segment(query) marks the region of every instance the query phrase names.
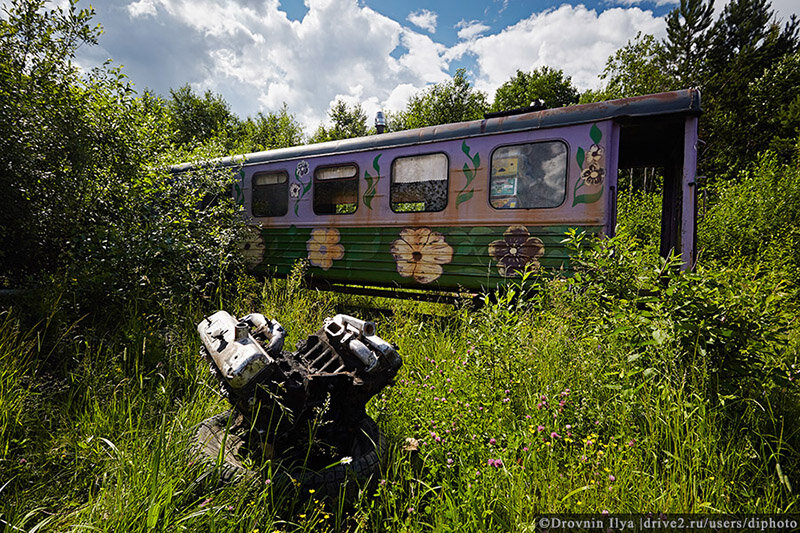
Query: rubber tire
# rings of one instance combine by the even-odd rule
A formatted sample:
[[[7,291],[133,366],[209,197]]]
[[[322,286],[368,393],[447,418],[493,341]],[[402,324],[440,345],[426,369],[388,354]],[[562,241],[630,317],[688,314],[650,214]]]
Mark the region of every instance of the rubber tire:
[[[206,465],[215,468],[219,464],[218,474],[221,482],[228,483],[244,480],[254,480],[258,478],[258,474],[244,466],[238,456],[238,451],[245,443],[245,431],[243,427],[243,417],[232,409],[207,418],[194,428],[194,441],[192,447],[193,454]],[[222,449],[222,456],[220,462],[220,453]]]
[[[341,495],[348,501],[357,496],[359,487],[380,474],[381,462],[387,451],[387,442],[374,420],[366,415],[359,422],[357,435],[348,454],[353,460],[347,464],[341,463],[319,471],[291,466],[274,471],[271,482],[279,484],[290,483],[300,488],[302,494],[309,494],[308,490],[314,490],[314,498],[327,498],[337,500]],[[262,479],[258,473],[245,467],[238,457],[238,451],[246,442],[246,430],[244,417],[233,409],[203,420],[195,429],[193,450],[198,458],[206,464],[216,467],[222,449],[222,458],[218,473],[220,482],[228,483],[246,480],[251,481]],[[276,457],[276,463],[280,464],[281,457]]]

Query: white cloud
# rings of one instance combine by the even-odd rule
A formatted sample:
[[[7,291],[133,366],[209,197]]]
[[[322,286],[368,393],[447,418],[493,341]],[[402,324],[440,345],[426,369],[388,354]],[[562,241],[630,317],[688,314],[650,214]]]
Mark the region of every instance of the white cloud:
[[[491,28],[477,21],[469,21],[461,20],[455,27],[459,29],[458,34],[459,39],[464,40],[469,40],[485,32]]]
[[[655,4],[656,7],[666,6],[670,5],[673,6],[677,6],[680,2],[680,0],[606,0],[606,4],[617,5],[630,6],[634,6],[642,4],[642,3]]]
[[[463,58],[475,74],[475,85],[490,95],[518,69],[528,71],[542,64],[563,69],[580,89],[595,87],[607,57],[641,31],[662,36],[665,22],[638,8],[614,8],[601,13],[580,6],[564,6],[534,14],[497,34],[487,35],[489,28],[478,21],[461,21],[458,42],[449,48],[431,37],[364,6],[363,0],[304,0],[308,11],[301,20],[290,20],[278,0],[118,0],[117,8],[104,3],[97,6],[98,18],[106,30],[101,47],[86,48],[81,60],[89,66],[114,56],[140,90],[150,88],[163,94],[188,82],[199,91],[210,89],[223,95],[236,114],[243,116],[279,110],[284,102],[310,134],[327,118],[328,107],[339,97],[350,103],[361,103],[371,120],[376,110],[402,111],[410,96],[426,86],[450,79],[452,62]],[[436,27],[436,14],[423,10],[412,14],[429,14],[413,23],[432,33]]]
[[[131,17],[135,18],[147,16],[157,16],[157,11],[153,0],[139,0],[128,5],[127,9]]]
[[[436,31],[438,15],[437,14],[426,9],[422,9],[408,14],[407,20],[418,27],[434,34]]]
[[[448,51],[448,59],[457,59],[468,53],[475,57],[480,73],[476,86],[492,95],[498,86],[510,78],[517,69],[527,71],[543,66],[562,69],[579,89],[595,88],[599,86],[598,75],[602,70],[608,57],[640,31],[662,37],[665,32],[665,24],[662,18],[657,18],[649,11],[643,11],[638,8],[614,8],[598,13],[583,6],[562,5],[561,7],[534,14],[497,34],[483,37],[456,45]]]

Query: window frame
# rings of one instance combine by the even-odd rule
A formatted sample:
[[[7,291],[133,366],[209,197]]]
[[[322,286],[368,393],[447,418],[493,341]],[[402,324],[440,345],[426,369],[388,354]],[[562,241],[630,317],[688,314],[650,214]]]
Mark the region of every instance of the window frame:
[[[326,164],[315,167],[312,176],[312,210],[315,216],[333,216],[352,215],[358,212],[359,207],[360,175],[360,167],[355,161],[333,164]],[[335,212],[329,213],[318,213],[316,200],[317,196],[317,182],[327,183],[342,182],[352,180],[355,182],[355,208],[350,212],[339,213]],[[346,167],[349,166],[354,167],[355,171],[354,175],[350,177],[328,178],[318,178],[318,172],[329,168]],[[331,204],[334,206],[347,204]]]
[[[567,202],[570,164],[570,144],[564,138],[555,138],[523,142],[510,143],[499,145],[493,148],[490,154],[489,158],[487,188],[487,194],[486,199],[489,206],[493,209],[497,211],[530,210],[554,209],[563,206]],[[563,197],[560,203],[550,206],[528,207],[497,207],[492,202],[493,168],[494,158],[497,151],[504,148],[547,143],[558,143],[564,146],[565,150],[565,161],[563,187]]]
[[[289,173],[284,169],[278,169],[276,170],[260,170],[253,173],[250,178],[251,191],[250,192],[250,213],[253,218],[274,218],[286,216],[289,211]],[[255,209],[256,201],[256,191],[257,187],[274,187],[277,185],[284,185],[286,202],[286,210],[281,214],[256,214]],[[268,174],[281,175],[285,178],[284,182],[265,185],[256,185],[256,178],[260,175]]]
[[[390,166],[389,181],[389,202],[390,210],[394,213],[400,214],[431,213],[439,213],[447,209],[449,204],[450,166],[450,162],[449,155],[444,151],[437,151],[428,153],[418,154],[400,155],[394,158]],[[445,164],[444,180],[427,180],[427,182],[436,181],[445,181],[445,198],[444,206],[440,209],[436,210],[400,211],[395,210],[393,198],[395,170],[395,165],[398,160],[410,158],[415,158],[439,155],[444,156]],[[399,203],[413,203],[411,202],[396,202]],[[422,183],[418,181],[413,183]]]

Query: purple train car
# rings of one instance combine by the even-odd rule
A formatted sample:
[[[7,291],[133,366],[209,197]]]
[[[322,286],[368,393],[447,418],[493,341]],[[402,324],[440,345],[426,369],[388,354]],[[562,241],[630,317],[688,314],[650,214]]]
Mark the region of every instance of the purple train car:
[[[475,291],[494,288],[526,268],[569,269],[568,251],[561,242],[570,227],[596,234],[612,235],[616,224],[617,170],[643,166],[664,168],[664,186],[661,219],[661,254],[679,253],[688,268],[695,260],[695,190],[697,123],[701,109],[699,91],[690,89],[625,99],[493,117],[487,119],[261,152],[223,159],[221,165],[237,169],[236,196],[253,227],[252,238],[242,246],[254,272],[285,275],[299,259],[307,259],[312,277],[335,286],[375,286],[453,291],[460,288]]]

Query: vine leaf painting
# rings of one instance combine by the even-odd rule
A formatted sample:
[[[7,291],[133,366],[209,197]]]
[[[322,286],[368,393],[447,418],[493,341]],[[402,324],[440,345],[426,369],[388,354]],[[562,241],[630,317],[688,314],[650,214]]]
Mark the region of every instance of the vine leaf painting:
[[[376,173],[375,176],[370,175],[368,170],[365,170],[364,177],[367,184],[367,189],[363,197],[364,204],[367,208],[372,209],[371,202],[376,193],[376,188],[381,176],[380,175],[380,168],[378,162],[382,154],[378,154],[373,161],[373,167]]]
[[[471,148],[467,145],[465,141],[462,141],[462,150],[474,167],[470,168],[469,163],[465,163],[462,170],[466,180],[464,187],[458,192],[456,199],[456,207],[458,208],[462,203],[466,202],[472,198],[474,194],[474,187],[470,188],[470,186],[476,175],[478,167],[480,166],[480,155],[476,152],[474,156],[470,155]]]

